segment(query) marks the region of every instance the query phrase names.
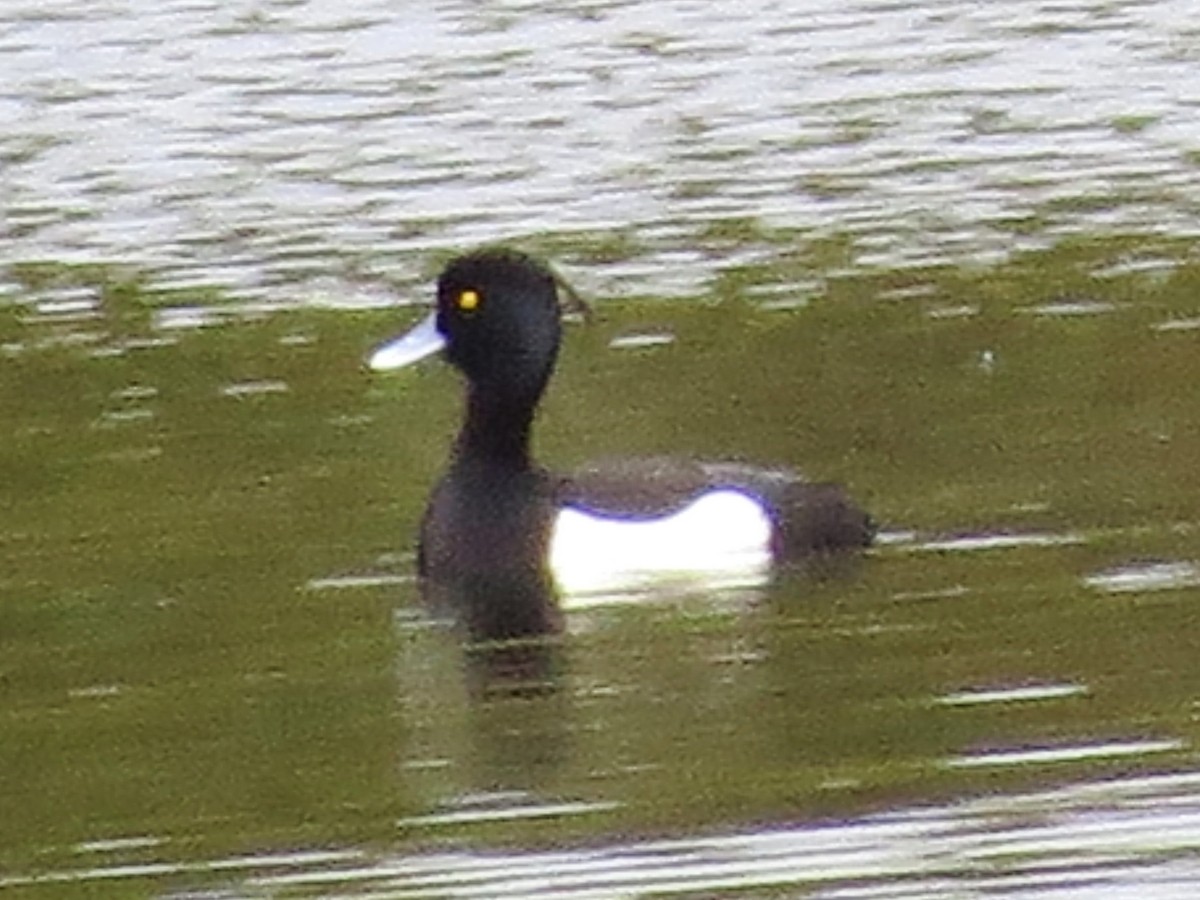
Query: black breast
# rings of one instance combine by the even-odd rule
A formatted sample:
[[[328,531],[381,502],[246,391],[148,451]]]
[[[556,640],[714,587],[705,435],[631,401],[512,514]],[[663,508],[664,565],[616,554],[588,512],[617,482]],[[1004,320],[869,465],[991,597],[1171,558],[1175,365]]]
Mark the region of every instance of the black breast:
[[[548,545],[555,510],[551,480],[539,470],[516,471],[479,464],[455,465],[434,489],[422,524],[418,563],[423,597],[433,608],[456,618],[475,640],[504,640],[550,634],[559,629],[560,619],[547,560]]]

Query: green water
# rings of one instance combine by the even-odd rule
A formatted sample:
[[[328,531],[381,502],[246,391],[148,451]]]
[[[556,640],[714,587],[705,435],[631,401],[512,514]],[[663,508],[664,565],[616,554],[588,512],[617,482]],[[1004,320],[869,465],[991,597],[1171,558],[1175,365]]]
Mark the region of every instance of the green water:
[[[459,415],[456,377],[437,363],[385,378],[364,372],[363,353],[408,320],[394,313],[282,311],[197,330],[154,333],[151,308],[196,299],[146,291],[107,270],[48,267],[15,273],[29,291],[78,283],[104,290],[101,316],[62,324],[25,314],[20,293],[0,317],[5,435],[0,445],[0,877],[138,861],[215,859],[224,854],[331,847],[532,846],[795,821],[1051,782],[1195,766],[1200,637],[1196,587],[1105,593],[1082,579],[1117,565],[1195,560],[1200,533],[1200,328],[1172,327],[1200,315],[1200,255],[1188,241],[1132,238],[1072,242],[995,267],[849,273],[802,255],[731,272],[711,298],[597,302],[594,322],[572,328],[538,428],[539,456],[564,468],[594,456],[671,452],[787,463],[849,485],[889,532],[916,531],[917,540],[884,545],[847,572],[791,575],[750,598],[687,597],[576,614],[563,642],[556,693],[471,700],[453,643],[405,626],[416,592],[403,578],[352,586],[338,576],[409,575],[416,522]],[[599,805],[589,815],[442,826],[422,818],[469,792],[506,790]],[[1166,741],[1165,751],[1079,763],[961,768],[947,762],[983,749],[1134,740]],[[9,885],[0,895],[150,896],[189,881],[178,875],[52,886]],[[1061,544],[963,552],[919,547],[922,537],[979,532],[1033,532],[1072,537]],[[1078,689],[1058,699],[958,707],[937,700],[959,690],[1062,683]],[[821,286],[798,308],[763,309],[754,289],[801,276]],[[648,350],[609,350],[613,336],[669,328],[676,342]],[[98,857],[88,842],[145,837],[155,842]]]

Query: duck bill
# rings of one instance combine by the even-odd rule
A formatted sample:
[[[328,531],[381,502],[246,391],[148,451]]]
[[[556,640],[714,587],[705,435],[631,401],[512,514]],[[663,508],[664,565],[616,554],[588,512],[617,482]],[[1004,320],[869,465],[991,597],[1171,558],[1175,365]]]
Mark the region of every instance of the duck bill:
[[[437,315],[435,311],[404,334],[378,347],[369,357],[367,361],[369,368],[375,371],[386,371],[401,368],[412,364],[443,349],[446,343],[446,339],[437,328]]]

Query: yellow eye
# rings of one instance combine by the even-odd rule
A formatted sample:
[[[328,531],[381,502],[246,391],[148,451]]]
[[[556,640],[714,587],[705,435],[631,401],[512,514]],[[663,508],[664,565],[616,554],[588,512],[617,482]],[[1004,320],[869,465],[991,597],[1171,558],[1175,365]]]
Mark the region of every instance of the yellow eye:
[[[457,303],[459,309],[465,312],[471,312],[478,308],[481,298],[478,292],[474,290],[469,289],[460,292]]]

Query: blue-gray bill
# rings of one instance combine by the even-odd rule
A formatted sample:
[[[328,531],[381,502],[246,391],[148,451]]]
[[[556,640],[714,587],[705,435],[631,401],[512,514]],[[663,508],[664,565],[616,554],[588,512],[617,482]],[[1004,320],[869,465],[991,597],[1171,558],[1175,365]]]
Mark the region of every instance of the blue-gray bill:
[[[368,366],[374,371],[385,371],[405,367],[442,350],[445,346],[446,340],[437,327],[437,313],[432,313],[407,332],[381,345],[368,358]]]

